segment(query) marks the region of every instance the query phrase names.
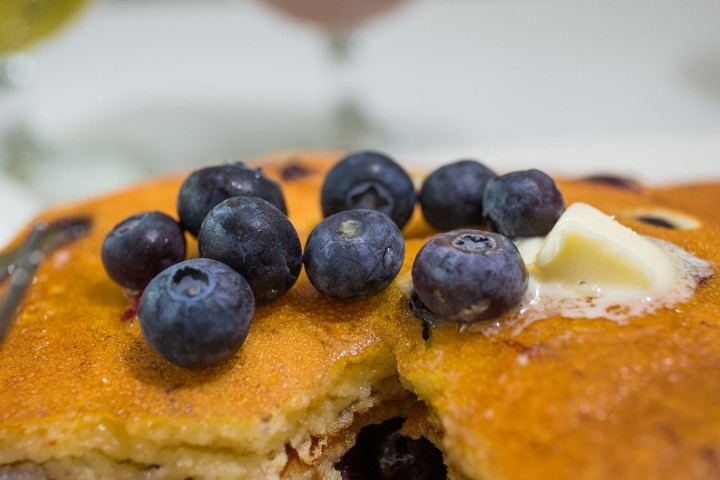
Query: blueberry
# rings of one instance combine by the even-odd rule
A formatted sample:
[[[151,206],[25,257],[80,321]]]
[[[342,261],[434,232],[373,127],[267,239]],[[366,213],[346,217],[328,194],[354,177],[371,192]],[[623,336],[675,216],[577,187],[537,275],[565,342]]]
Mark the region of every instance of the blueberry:
[[[435,235],[418,252],[412,268],[412,278],[415,291],[422,303],[434,313],[448,319],[462,323],[469,323],[496,318],[519,303],[528,285],[528,272],[516,246],[506,237],[496,233],[467,229],[462,229]]]
[[[536,169],[524,171],[518,171],[497,177],[488,181],[484,195],[484,213],[492,221],[496,231],[510,237],[525,237],[546,235],[552,228],[565,210],[564,200],[553,179],[546,174]]]
[[[627,177],[612,175],[597,174],[588,176],[582,179],[591,183],[613,187],[620,189],[627,190],[632,192],[639,193],[642,191],[642,186],[637,180]]]
[[[307,239],[304,256],[304,263],[308,277],[317,290],[330,297],[338,299],[349,299],[362,298],[374,295],[385,289],[397,275],[403,263],[405,250],[404,240],[401,232],[395,223],[384,213],[367,209],[357,209],[336,213],[326,218],[314,228]]]
[[[402,479],[425,480],[446,480],[447,473],[442,454],[430,441],[423,437],[414,439],[399,433],[405,419],[396,416],[379,424],[371,424],[364,427],[358,433],[355,443],[333,467],[339,471],[343,480],[398,480]]]
[[[424,217],[429,224],[439,230],[449,230],[462,227],[472,227],[484,224],[483,207],[483,196],[487,182],[496,175],[493,171],[484,165],[474,160],[463,160],[440,167],[432,172],[423,183],[419,198]]]
[[[430,441],[423,437],[415,439],[401,434],[396,430],[382,440],[380,444],[381,453],[378,460],[380,476],[381,480],[403,480],[407,479],[422,480],[438,480],[447,478],[447,472],[443,460],[442,454]]]
[[[239,196],[227,199],[215,206],[208,214],[203,222],[198,235],[198,245],[200,256],[221,261],[238,271],[250,284],[257,302],[267,302],[282,296],[296,281],[302,266],[302,249],[296,230],[285,215],[267,201],[256,197]]]
[[[639,215],[634,217],[635,219],[647,224],[657,227],[661,228],[670,229],[678,229],[678,227],[668,219],[664,218],[660,216],[648,215]]]
[[[176,365],[191,368],[201,368],[216,364],[232,356],[242,345],[247,335],[255,310],[254,298],[250,287],[243,277],[231,268],[217,261],[199,258],[185,261],[170,267],[155,277],[146,288],[139,303],[138,316],[142,334],[151,348]]]
[[[183,260],[185,256],[186,246],[184,234],[178,223],[171,217],[161,212],[151,211],[130,216],[119,223],[106,235],[101,248],[101,259],[106,272],[117,283],[132,290],[142,290],[156,274],[168,267]]]
[[[395,161],[380,153],[368,151],[363,151],[348,155],[339,161],[327,174],[321,189],[321,200],[322,212],[325,217],[341,211],[361,208],[377,210],[387,215],[401,228],[406,224],[412,214],[416,200],[416,195],[412,181],[406,172]]]
[[[287,209],[283,193],[279,184],[266,176],[261,170],[248,167],[242,163],[228,164],[208,167],[195,171],[188,176],[181,186],[177,200],[178,213],[182,224],[192,235],[197,236],[201,225],[208,212],[216,205],[225,199],[237,196],[251,196],[263,198],[287,215]]]

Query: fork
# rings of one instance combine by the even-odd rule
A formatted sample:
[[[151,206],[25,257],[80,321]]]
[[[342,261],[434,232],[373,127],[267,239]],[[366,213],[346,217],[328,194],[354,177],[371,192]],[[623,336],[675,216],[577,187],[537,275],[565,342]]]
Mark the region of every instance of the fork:
[[[41,220],[35,222],[29,233],[17,247],[0,254],[0,284],[9,278],[9,284],[4,295],[0,300],[0,342],[3,341],[15,317],[28,288],[32,283],[35,271],[51,251],[87,233],[91,224],[90,219],[86,217],[69,217],[59,219],[52,222]]]

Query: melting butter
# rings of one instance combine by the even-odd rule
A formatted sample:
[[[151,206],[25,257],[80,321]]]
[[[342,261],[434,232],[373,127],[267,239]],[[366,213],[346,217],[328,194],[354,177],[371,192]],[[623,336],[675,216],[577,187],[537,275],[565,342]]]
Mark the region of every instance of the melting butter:
[[[516,241],[530,274],[528,289],[520,305],[501,323],[514,325],[517,331],[540,319],[558,315],[568,318],[604,318],[623,323],[634,317],[690,300],[698,284],[713,274],[713,266],[672,243],[654,238],[640,235],[590,205],[576,202],[568,208],[547,237],[522,239]],[[498,322],[476,326],[488,334],[501,326]]]
[[[545,239],[533,263],[529,267],[539,281],[546,283],[559,283],[567,287],[574,287],[583,290],[612,291],[615,298],[635,298],[648,295],[661,295],[670,288],[674,280],[674,269],[669,255],[659,246],[595,208],[585,203],[573,203],[564,213]]]

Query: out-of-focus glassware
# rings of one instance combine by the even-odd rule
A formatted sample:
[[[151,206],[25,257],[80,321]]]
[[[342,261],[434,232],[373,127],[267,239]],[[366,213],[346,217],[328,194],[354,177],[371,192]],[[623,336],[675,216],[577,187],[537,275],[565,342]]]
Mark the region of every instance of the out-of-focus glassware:
[[[298,19],[313,23],[327,31],[331,32],[346,33],[353,30],[370,19],[394,9],[408,0],[263,0],[267,3],[287,14]]]
[[[27,114],[23,100],[22,89],[31,83],[35,75],[35,59],[30,49],[37,43],[47,39],[67,25],[92,0],[0,0],[0,169],[22,181],[27,181],[27,169],[42,156],[43,147],[26,118]]]
[[[21,85],[30,79],[34,70],[34,64],[31,57],[26,53],[27,48],[33,44],[49,36],[60,29],[82,9],[91,0],[0,0],[0,84],[7,86],[14,86]]]
[[[382,142],[385,133],[380,125],[370,119],[362,107],[353,88],[350,69],[351,65],[351,41],[357,29],[374,18],[391,11],[408,2],[408,0],[262,0],[267,4],[291,17],[314,25],[322,30],[328,39],[328,50],[334,64],[336,79],[339,91],[339,99],[331,116],[330,132],[331,140],[337,147],[351,149],[362,147]]]

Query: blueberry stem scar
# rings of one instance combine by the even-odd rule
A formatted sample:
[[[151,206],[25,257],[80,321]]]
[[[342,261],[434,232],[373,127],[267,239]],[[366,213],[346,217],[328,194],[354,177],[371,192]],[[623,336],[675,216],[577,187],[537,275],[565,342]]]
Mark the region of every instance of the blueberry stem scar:
[[[355,220],[346,220],[340,224],[339,233],[341,233],[344,239],[348,240],[353,238],[357,236],[360,228],[360,224]]]

